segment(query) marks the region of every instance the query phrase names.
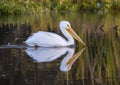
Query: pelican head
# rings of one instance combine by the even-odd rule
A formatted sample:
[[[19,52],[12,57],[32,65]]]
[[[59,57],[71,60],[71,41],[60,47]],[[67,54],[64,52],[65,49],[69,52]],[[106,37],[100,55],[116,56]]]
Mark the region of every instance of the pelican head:
[[[65,30],[72,36],[77,40],[83,44],[84,46],[85,44],[82,40],[75,32],[72,28],[69,22],[67,21],[61,21],[60,24],[60,28],[62,31]]]

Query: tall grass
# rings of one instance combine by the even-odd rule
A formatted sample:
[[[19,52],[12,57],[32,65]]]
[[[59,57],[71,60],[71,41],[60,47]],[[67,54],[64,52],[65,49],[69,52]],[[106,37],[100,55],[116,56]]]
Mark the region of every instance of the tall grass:
[[[83,0],[85,1],[81,0],[10,0],[12,1],[5,0],[1,0],[0,3],[0,14],[1,16],[6,15],[13,15],[30,14],[37,14],[43,12],[47,12],[47,13],[51,12],[55,12],[59,13],[57,12],[63,13],[67,11],[67,12],[70,11],[75,11],[80,12],[78,11],[92,12],[107,13],[112,10],[120,10],[120,3],[119,1],[105,0],[107,1],[99,0]]]

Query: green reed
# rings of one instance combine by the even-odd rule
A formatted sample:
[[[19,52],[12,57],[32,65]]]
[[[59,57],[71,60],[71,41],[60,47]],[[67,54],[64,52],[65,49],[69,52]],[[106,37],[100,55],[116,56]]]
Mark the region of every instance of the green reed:
[[[5,0],[1,0],[0,5],[0,14],[1,16],[6,15],[14,15],[31,14],[38,14],[42,12],[48,12],[46,13],[53,12],[61,13],[74,11],[81,12],[79,11],[90,12],[98,12],[103,14],[104,13],[108,13],[113,10],[120,10],[120,3],[119,1],[105,0],[107,1],[96,0],[98,1],[94,0],[90,0],[92,1],[86,0],[85,1],[79,0],[53,0],[55,1],[51,0],[10,0],[12,1]]]

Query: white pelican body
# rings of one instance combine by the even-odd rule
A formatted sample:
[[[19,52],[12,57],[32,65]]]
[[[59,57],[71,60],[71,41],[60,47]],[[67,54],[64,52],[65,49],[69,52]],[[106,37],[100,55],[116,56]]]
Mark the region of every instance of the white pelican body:
[[[59,35],[55,33],[50,32],[46,32],[40,31],[35,33],[26,40],[25,43],[30,46],[37,46],[48,47],[52,47],[67,46],[74,45],[74,41],[73,38],[74,37],[83,44],[86,45],[84,43],[77,34],[73,31],[69,22],[67,21],[61,21],[60,24],[60,28],[63,34],[67,39],[67,40],[62,37]],[[73,37],[72,37],[71,35],[73,35]]]

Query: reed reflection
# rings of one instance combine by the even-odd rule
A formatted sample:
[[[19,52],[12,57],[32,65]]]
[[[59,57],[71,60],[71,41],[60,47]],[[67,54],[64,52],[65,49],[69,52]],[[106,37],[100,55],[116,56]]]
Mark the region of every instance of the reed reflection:
[[[75,50],[75,48],[66,47],[54,48],[46,48],[40,47],[36,49],[34,48],[27,48],[25,51],[29,56],[33,58],[33,60],[34,60],[39,63],[42,62],[50,62],[55,60],[63,56],[64,54],[65,56],[61,62],[60,65],[60,70],[66,72],[70,70],[73,64],[83,52],[85,49],[86,48],[84,48],[78,52],[74,54]]]

